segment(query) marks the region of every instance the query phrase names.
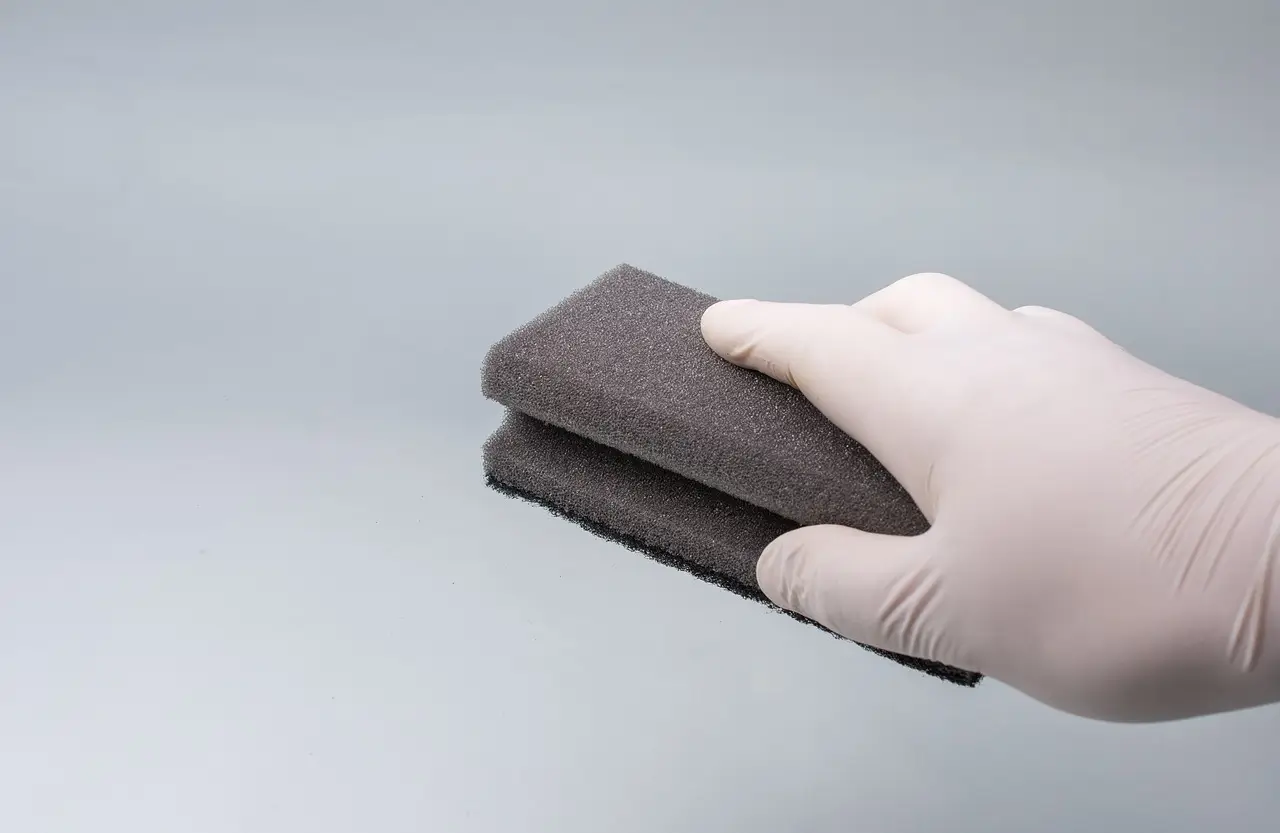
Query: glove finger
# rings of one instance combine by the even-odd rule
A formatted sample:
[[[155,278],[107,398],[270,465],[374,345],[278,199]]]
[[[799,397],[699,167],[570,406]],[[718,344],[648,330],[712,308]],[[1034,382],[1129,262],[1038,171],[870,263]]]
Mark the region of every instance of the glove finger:
[[[1043,323],[1066,333],[1077,335],[1107,343],[1112,343],[1096,329],[1080,319],[1067,313],[1054,309],[1041,306],[1030,305],[1016,308],[1012,311],[1015,316]]]
[[[706,310],[701,319],[702,335],[709,346],[723,358],[741,366],[765,373],[808,394],[824,387],[827,381],[814,373],[820,360],[836,353],[846,359],[849,349],[857,345],[880,358],[878,362],[850,364],[851,382],[875,386],[882,375],[878,368],[893,363],[900,352],[901,334],[870,317],[841,304],[782,303],[752,300],[736,300],[717,303]]]
[[[963,653],[954,633],[947,625],[949,618],[946,577],[929,551],[933,541],[927,534],[915,537],[884,536],[838,526],[825,525],[802,528],[782,535],[766,547],[757,563],[757,580],[764,594],[780,607],[796,612],[854,641],[879,649],[950,664]]]
[[[854,304],[853,308],[863,311],[898,331],[909,334],[921,333],[947,326],[980,324],[1005,319],[1009,316],[1009,311],[994,301],[955,278],[940,273],[920,273],[903,278]]]

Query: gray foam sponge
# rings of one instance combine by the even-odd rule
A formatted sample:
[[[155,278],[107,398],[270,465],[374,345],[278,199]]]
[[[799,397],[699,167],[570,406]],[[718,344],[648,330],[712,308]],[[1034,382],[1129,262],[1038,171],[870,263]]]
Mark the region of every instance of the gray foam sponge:
[[[706,346],[700,334],[700,316],[716,299],[626,265],[617,267],[497,343],[486,358],[482,384],[484,394],[506,406],[703,483],[802,524],[835,523],[880,533],[910,535],[925,531],[927,523],[907,493],[870,453],[833,425],[795,389],[721,359]]]
[[[502,426],[484,445],[485,472],[493,480],[527,496],[537,496],[541,502],[577,519],[607,519],[609,537],[624,537],[643,549],[657,553],[680,553],[693,571],[716,577],[735,587],[753,587],[755,562],[761,550],[776,537],[796,527],[794,523],[704,485],[516,412],[508,412]]]
[[[753,599],[768,603],[756,584],[754,566],[761,550],[776,536],[799,525],[833,523],[886,534],[915,535],[929,526],[907,493],[868,451],[834,426],[796,390],[760,374],[737,367],[715,355],[700,337],[700,315],[717,299],[622,264],[496,343],[486,357],[482,374],[482,393],[509,408],[506,420],[484,447],[484,467],[491,487],[538,502],[596,532]],[[980,674],[877,650],[900,663],[962,685],[976,685]]]

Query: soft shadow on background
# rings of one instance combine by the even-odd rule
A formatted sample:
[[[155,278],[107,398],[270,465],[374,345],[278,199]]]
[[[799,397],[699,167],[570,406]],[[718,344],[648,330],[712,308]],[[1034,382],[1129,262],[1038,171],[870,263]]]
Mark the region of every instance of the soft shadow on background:
[[[16,831],[793,831],[1266,830],[1280,813],[1277,708],[1162,726],[1121,728],[1057,715],[990,681],[974,692],[945,687],[483,490],[478,447],[500,416],[478,393],[478,363],[490,341],[621,260],[720,296],[850,302],[911,271],[946,270],[1004,303],[1053,305],[1083,317],[1145,359],[1271,413],[1280,413],[1278,96],[1280,16],[1269,3],[1057,3],[886,3],[86,2],[30,2],[0,8],[0,813],[0,829]]]

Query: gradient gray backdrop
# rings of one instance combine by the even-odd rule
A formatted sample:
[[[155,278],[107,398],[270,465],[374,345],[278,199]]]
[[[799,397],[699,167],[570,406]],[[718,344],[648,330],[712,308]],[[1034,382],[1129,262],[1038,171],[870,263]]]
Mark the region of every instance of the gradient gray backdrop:
[[[993,682],[966,692],[917,676],[482,489],[478,448],[500,414],[478,394],[479,361],[490,341],[621,260],[718,295],[850,302],[911,271],[946,270],[1008,304],[1052,304],[1084,317],[1146,359],[1267,411],[1280,413],[1278,14],[1274,3],[461,2],[9,2],[0,18],[0,830],[37,831],[378,831],[888,831],[1267,830],[1280,812],[1280,709],[1153,727],[1114,727],[1057,715]]]

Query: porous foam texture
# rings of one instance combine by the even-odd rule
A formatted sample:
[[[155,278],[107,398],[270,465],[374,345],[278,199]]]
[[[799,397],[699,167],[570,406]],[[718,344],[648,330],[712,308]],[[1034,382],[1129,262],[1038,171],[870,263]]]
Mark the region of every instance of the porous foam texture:
[[[796,390],[763,375],[735,366],[712,353],[700,335],[700,315],[717,299],[622,264],[499,341],[486,356],[482,376],[483,394],[510,409],[506,421],[485,445],[484,464],[489,485],[557,511],[596,532],[753,599],[768,603],[755,582],[754,564],[764,546],[776,536],[799,525],[834,523],[883,534],[915,535],[929,526],[906,492],[869,452],[834,426]],[[980,674],[876,650],[898,662],[962,685],[976,685]]]

